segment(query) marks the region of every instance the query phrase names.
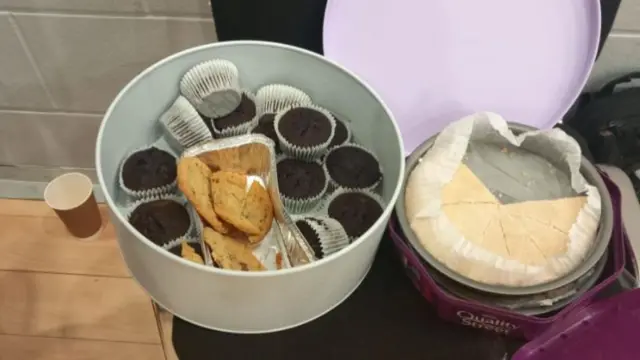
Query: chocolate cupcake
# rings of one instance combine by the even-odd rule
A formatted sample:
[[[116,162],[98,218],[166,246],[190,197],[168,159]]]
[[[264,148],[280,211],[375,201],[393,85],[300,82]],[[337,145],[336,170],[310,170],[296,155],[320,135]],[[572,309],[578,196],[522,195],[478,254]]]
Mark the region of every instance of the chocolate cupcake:
[[[133,210],[128,213],[128,222],[145,237],[156,244],[163,247],[167,247],[175,245],[177,241],[192,232],[193,227],[194,217],[180,201],[177,197],[162,197],[148,200],[140,201],[132,206]]]
[[[239,105],[230,113],[222,117],[214,118],[212,120],[212,129],[218,137],[226,137],[239,135],[247,133],[247,131],[256,125],[258,119],[256,118],[257,111],[254,97],[251,93],[244,91]]]
[[[331,149],[324,159],[324,166],[330,180],[332,186],[353,189],[362,189],[371,190],[378,186],[382,178],[382,172],[378,160],[371,152],[360,146],[355,144],[347,144]]]
[[[337,146],[343,145],[347,143],[351,140],[351,132],[349,128],[346,123],[334,115],[334,118],[336,123],[335,132],[333,137],[328,147],[330,149],[331,149]]]
[[[275,129],[282,149],[285,154],[297,158],[309,161],[320,158],[326,151],[334,135],[335,129],[335,121],[332,115],[328,111],[316,106],[309,105],[307,106],[293,107],[277,113],[275,120]]]
[[[119,174],[119,182],[120,186],[127,194],[136,198],[140,198],[169,193],[175,189],[177,174],[176,158],[168,152],[152,146],[137,150],[129,154],[123,161]]]
[[[366,232],[381,216],[384,208],[383,201],[375,194],[369,191],[339,189],[328,199],[326,210],[327,215],[340,223],[352,241],[356,239]]]
[[[322,166],[319,162],[308,162],[303,160],[292,158],[282,158],[277,163],[277,168],[278,184],[281,197],[286,208],[293,213],[299,213],[308,211],[314,208],[325,193],[328,186],[328,178]]]
[[[270,138],[274,142],[276,154],[281,154],[282,152],[274,125],[275,113],[265,113],[258,118],[258,123],[251,131],[252,134],[261,134],[266,136]]]
[[[334,219],[324,216],[304,216],[296,219],[296,224],[303,235],[313,250],[317,259],[328,256],[340,250],[349,245],[350,241],[349,237],[340,223]]]
[[[298,228],[306,240],[313,251],[316,259],[320,259],[324,257],[324,253],[323,253],[319,235],[311,226],[306,220],[302,219],[295,222],[295,224]]]

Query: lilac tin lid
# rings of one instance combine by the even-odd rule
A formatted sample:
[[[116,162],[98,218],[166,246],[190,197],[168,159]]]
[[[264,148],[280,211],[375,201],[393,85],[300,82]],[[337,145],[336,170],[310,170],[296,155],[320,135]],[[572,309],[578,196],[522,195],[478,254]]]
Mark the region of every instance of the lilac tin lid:
[[[635,289],[595,303],[578,311],[572,313],[564,319],[555,323],[546,333],[525,345],[514,355],[513,360],[596,360],[604,359],[627,360],[634,360],[640,358],[640,342],[637,335],[640,328],[640,289]]]
[[[600,10],[598,0],[573,0],[569,1],[547,0],[428,0],[328,0],[324,23],[324,54],[359,75],[376,89],[392,111],[399,124],[407,154],[449,123],[477,111],[497,112],[510,121],[547,129],[557,123],[571,106],[586,82],[596,55],[600,29]]]

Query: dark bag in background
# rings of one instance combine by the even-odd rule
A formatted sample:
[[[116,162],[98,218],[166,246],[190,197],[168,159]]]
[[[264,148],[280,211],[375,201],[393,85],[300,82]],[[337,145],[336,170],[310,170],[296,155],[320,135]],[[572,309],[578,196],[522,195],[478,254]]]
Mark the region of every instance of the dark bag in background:
[[[583,137],[596,162],[610,164],[625,170],[640,161],[640,72],[634,72],[615,79],[606,84],[601,90],[594,93],[583,95],[582,102],[575,111],[564,123]]]
[[[565,121],[565,126],[573,130],[582,138],[587,150],[592,154],[593,160],[597,163],[609,164],[621,168],[632,179],[636,192],[640,192],[640,179],[635,172],[640,169],[640,72],[633,72],[610,81],[598,91],[590,94],[583,94],[574,112]]]

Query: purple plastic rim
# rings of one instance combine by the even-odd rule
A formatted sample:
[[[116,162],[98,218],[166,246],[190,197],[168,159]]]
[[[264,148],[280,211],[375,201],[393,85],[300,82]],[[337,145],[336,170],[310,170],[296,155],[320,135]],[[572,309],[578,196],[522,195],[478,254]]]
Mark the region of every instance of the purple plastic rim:
[[[613,261],[613,271],[603,280],[570,305],[552,316],[546,317],[527,316],[511,311],[457,298],[441,290],[437,284],[429,274],[419,257],[396,229],[396,220],[392,219],[389,223],[389,234],[412,281],[418,290],[428,302],[432,304],[441,318],[448,321],[517,338],[532,339],[546,331],[554,322],[567,316],[572,312],[587,307],[600,292],[618,279],[625,266],[625,247],[629,245],[625,239],[620,212],[620,194],[618,188],[605,176],[603,178],[611,196],[614,212],[614,225],[610,245],[610,251]]]

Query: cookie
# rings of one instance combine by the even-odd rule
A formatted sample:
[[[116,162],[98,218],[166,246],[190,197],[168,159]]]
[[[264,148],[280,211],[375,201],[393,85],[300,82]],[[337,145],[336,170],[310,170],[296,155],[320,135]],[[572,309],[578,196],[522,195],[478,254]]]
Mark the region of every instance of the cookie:
[[[216,264],[223,269],[246,271],[261,271],[266,270],[262,264],[254,255],[250,246],[243,242],[215,231],[213,228],[205,227],[203,234],[204,240],[211,250],[211,254]]]
[[[177,177],[178,187],[184,194],[189,201],[193,205],[200,216],[211,226],[219,232],[224,233],[229,233],[229,226],[220,219],[214,210],[210,185],[210,179],[212,172],[206,164],[196,157],[187,157],[182,159],[178,162]]]
[[[268,193],[258,182],[253,182],[248,192],[246,190],[247,177],[242,174],[224,171],[220,171],[213,174],[211,178],[211,187],[213,194],[214,210],[219,217],[239,230],[247,234],[250,242],[255,243],[261,241],[269,230],[273,219],[273,207]]]
[[[264,238],[271,228],[274,215],[273,206],[269,194],[266,189],[261,186],[258,182],[254,181],[251,186],[247,194],[242,213],[242,216],[253,224],[257,226],[260,231],[259,235],[249,235],[249,241],[252,243],[260,242]]]
[[[191,245],[183,241],[181,244],[181,257],[196,263],[203,264],[205,264],[204,263],[203,259]]]

